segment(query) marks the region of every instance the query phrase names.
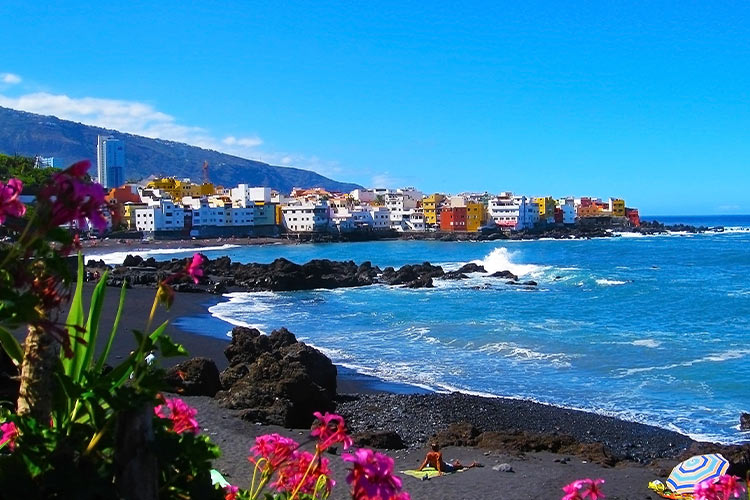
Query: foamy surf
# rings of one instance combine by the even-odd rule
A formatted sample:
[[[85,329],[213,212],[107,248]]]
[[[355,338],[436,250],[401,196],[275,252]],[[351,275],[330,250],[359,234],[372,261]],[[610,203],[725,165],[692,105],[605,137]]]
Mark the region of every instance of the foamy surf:
[[[126,251],[120,251],[91,255],[87,255],[88,258],[99,259],[103,260],[108,265],[121,265],[128,255],[139,255],[145,259],[150,257],[165,256],[180,256],[180,254],[202,253],[208,251],[217,251],[240,247],[235,244],[225,244],[220,246],[216,246],[172,248],[159,248],[151,249],[139,247],[130,249]]]
[[[513,252],[504,247],[500,247],[491,251],[487,256],[480,260],[471,261],[476,264],[482,265],[489,274],[507,270],[518,276],[534,275],[540,273],[549,267],[532,264],[522,264],[513,262],[513,258],[519,252]]]

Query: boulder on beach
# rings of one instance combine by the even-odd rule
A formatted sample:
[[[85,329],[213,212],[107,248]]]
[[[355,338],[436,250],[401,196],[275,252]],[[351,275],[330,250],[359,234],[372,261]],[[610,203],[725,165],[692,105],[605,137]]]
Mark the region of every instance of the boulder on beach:
[[[213,397],[221,388],[221,384],[219,372],[214,361],[210,359],[202,357],[196,357],[180,363],[174,366],[168,370],[165,379],[172,391],[181,394],[193,396],[208,396]]]
[[[406,447],[402,439],[398,433],[394,431],[363,431],[352,435],[353,443],[358,447],[365,447],[381,449],[396,450],[404,449]]]
[[[273,332],[267,336],[252,328],[237,327],[232,330],[232,340],[225,351],[230,366],[220,375],[224,389],[215,395],[222,406],[233,409],[243,410],[243,418],[253,421],[290,427],[308,427],[313,419],[313,411],[333,411],[336,392],[337,369],[328,358],[317,350],[297,340],[293,334],[284,328]]]

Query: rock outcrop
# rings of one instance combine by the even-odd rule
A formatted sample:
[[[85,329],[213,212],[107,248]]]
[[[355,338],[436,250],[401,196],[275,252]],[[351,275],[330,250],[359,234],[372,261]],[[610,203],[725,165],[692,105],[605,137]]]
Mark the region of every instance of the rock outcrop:
[[[213,397],[221,388],[221,384],[219,372],[213,360],[201,357],[197,357],[180,363],[176,365],[168,370],[165,378],[172,391],[181,394],[193,396],[208,396]]]
[[[333,411],[336,392],[336,368],[327,357],[315,349],[298,341],[292,333],[283,328],[267,336],[252,328],[237,327],[232,330],[232,341],[225,351],[230,366],[220,375],[224,390],[215,395],[221,405],[228,408],[243,410],[242,417],[248,420],[291,427],[308,427],[314,418],[312,414],[316,411]]]

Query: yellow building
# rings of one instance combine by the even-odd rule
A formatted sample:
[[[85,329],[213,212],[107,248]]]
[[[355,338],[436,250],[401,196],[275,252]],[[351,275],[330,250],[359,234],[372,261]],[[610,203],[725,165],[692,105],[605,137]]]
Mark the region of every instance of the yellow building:
[[[439,206],[445,198],[445,196],[436,193],[431,195],[424,197],[422,201],[423,212],[424,212],[425,223],[429,225],[437,225],[439,222]]]
[[[478,232],[480,227],[483,225],[486,220],[485,216],[486,212],[485,205],[481,203],[473,202],[466,202],[466,232]]]
[[[535,202],[539,207],[540,220],[550,221],[554,221],[554,215],[556,206],[556,202],[553,197],[535,197]]]
[[[183,197],[189,196],[197,198],[204,196],[209,196],[215,194],[215,190],[214,185],[210,183],[196,184],[188,180],[182,181],[172,177],[152,180],[145,186],[150,189],[158,189],[167,193],[175,203],[179,203]]]
[[[618,217],[626,217],[625,202],[623,199],[610,198],[609,203],[609,210],[613,216]]]
[[[148,205],[144,203],[139,203],[127,202],[123,204],[122,223],[126,226],[128,230],[136,230],[136,210],[139,209],[148,207]]]

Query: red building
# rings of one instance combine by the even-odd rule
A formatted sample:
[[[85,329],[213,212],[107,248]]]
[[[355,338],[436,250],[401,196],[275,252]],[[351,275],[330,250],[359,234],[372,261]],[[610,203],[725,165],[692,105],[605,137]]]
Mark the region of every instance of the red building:
[[[640,223],[639,210],[636,208],[626,208],[625,213],[626,211],[626,216],[631,224],[635,227],[639,227]]]
[[[441,211],[440,227],[441,231],[449,232],[462,231],[466,231],[467,215],[467,211],[466,207],[444,207]]]

